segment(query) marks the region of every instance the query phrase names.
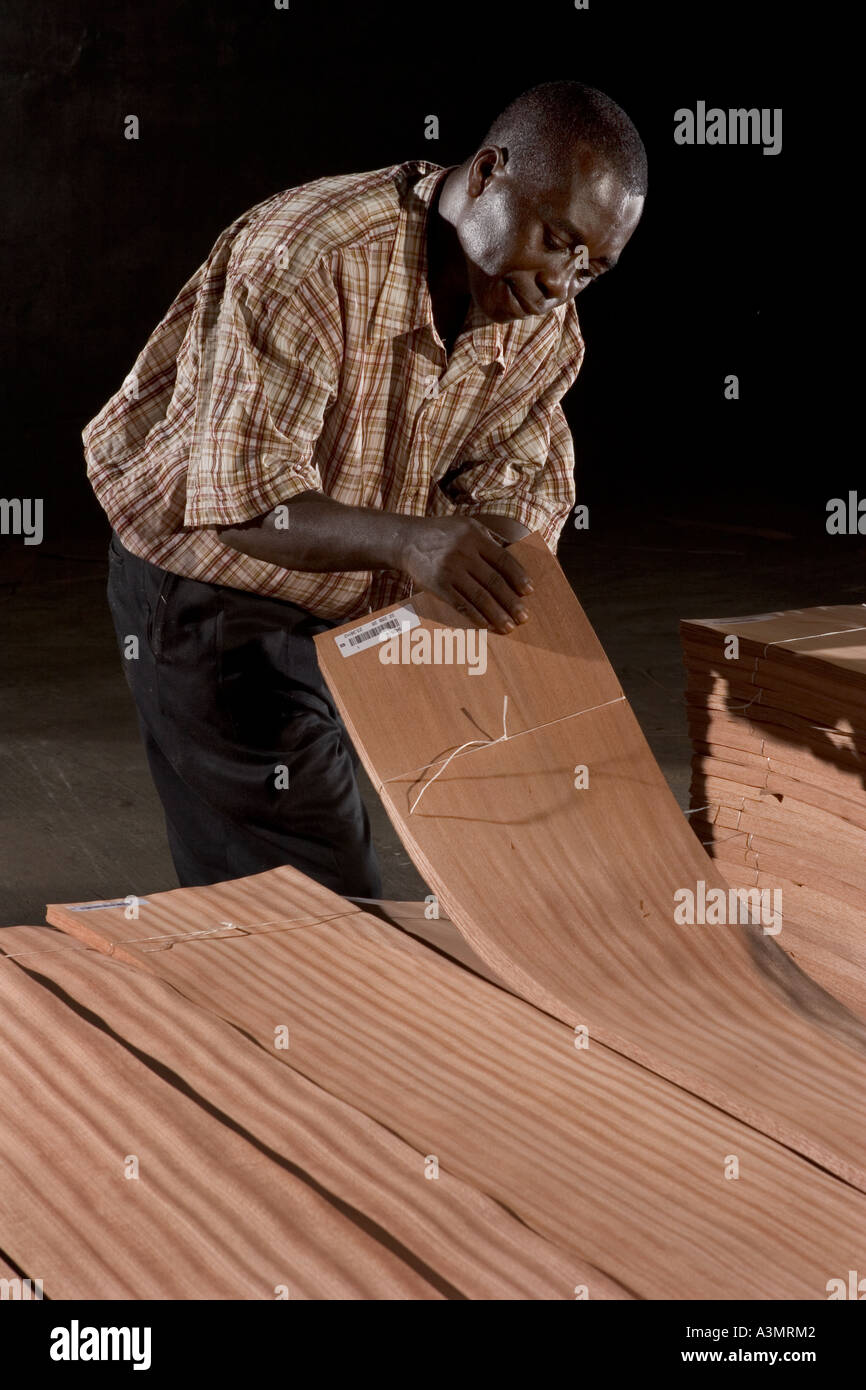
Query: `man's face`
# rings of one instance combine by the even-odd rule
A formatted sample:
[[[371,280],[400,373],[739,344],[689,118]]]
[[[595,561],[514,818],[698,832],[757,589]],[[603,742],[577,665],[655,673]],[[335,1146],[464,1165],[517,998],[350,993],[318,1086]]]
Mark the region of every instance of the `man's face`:
[[[487,318],[502,323],[548,312],[569,300],[614,265],[636,227],[643,208],[643,197],[625,193],[619,181],[589,154],[575,156],[574,165],[553,180],[531,182],[514,174],[502,150],[491,146],[478,152],[468,170],[466,206],[455,227],[465,258],[470,296]]]

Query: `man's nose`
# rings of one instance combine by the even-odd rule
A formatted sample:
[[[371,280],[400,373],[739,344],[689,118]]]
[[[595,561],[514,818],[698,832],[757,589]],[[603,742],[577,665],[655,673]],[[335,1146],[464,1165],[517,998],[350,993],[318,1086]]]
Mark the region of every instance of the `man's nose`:
[[[560,270],[554,271],[548,268],[536,275],[536,287],[545,300],[558,304],[565,302],[568,298],[571,292],[574,279],[574,270],[569,267],[564,267]]]

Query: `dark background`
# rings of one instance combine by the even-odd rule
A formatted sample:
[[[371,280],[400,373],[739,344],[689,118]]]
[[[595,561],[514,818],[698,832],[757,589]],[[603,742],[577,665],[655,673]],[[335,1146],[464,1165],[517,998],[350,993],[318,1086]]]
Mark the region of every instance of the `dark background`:
[[[678,619],[865,601],[866,537],[829,536],[826,501],[859,486],[859,453],[836,424],[858,384],[855,358],[837,350],[838,327],[855,318],[857,228],[850,188],[860,153],[845,146],[848,130],[837,58],[855,42],[832,5],[797,13],[779,3],[735,6],[593,0],[585,13],[566,0],[515,5],[292,2],[287,12],[267,0],[80,4],[72,0],[8,0],[0,13],[0,74],[5,286],[0,315],[3,462],[0,497],[44,498],[45,540],[40,546],[0,537],[0,923],[40,921],[47,903],[148,894],[176,883],[105,599],[107,524],[86,479],[79,431],[121,384],[146,339],[223,228],[246,209],[284,187],[327,174],[376,168],[418,156],[453,165],[477,147],[493,117],[516,93],[538,81],[573,76],[606,90],[632,114],[649,148],[650,192],[644,219],[618,268],[579,299],[588,357],[566,405],[575,438],[579,497],[590,506],[590,530],[564,529],[558,553],[682,807],[688,806],[691,750],[683,699]],[[783,107],[783,149],[674,145],[674,111],[700,101],[723,107]],[[427,891],[364,778],[388,898],[419,898]],[[726,402],[722,386],[727,373],[739,375],[741,398]],[[432,113],[441,121],[439,142],[424,140],[424,120]],[[140,140],[123,138],[128,114],[140,118]]]
[[[785,101],[781,43],[791,22],[789,6],[771,4],[703,12],[691,4],[618,4],[595,0],[584,13],[569,0],[544,0],[514,8],[485,3],[355,4],[292,0],[289,11],[276,11],[272,0],[79,4],[34,0],[5,7],[1,21],[7,288],[3,304],[4,496],[44,496],[48,537],[101,523],[84,474],[78,432],[118,387],[147,336],[224,227],[244,209],[284,187],[329,173],[374,168],[416,156],[456,164],[478,144],[491,118],[515,93],[541,79],[576,76],[611,93],[634,118],[649,150],[650,193],[643,223],[617,270],[580,299],[588,358],[567,405],[575,436],[580,499],[603,508],[599,521],[628,506],[771,525],[777,515],[820,532],[828,497],[855,485],[843,461],[817,476],[808,459],[817,347],[805,325],[804,260],[794,193],[796,163],[805,166],[806,104]],[[783,152],[766,157],[760,147],[680,147],[673,142],[673,112],[701,98],[710,105],[784,107]],[[723,399],[723,379],[731,371],[740,377],[741,400]],[[140,140],[125,140],[123,118],[131,112],[140,118]],[[441,139],[424,139],[424,117],[436,113]]]

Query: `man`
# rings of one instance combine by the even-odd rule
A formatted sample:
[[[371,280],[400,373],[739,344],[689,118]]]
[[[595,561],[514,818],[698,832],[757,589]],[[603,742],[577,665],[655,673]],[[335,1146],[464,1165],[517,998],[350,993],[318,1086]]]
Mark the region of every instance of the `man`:
[[[647,164],[641,140],[625,113],[603,94],[573,82],[557,82],[530,89],[504,110],[473,157],[451,169],[417,161],[366,174],[327,178],[274,195],[227,228],[154,332],[122,388],[83,432],[89,477],[114,529],[109,554],[109,602],[181,885],[203,885],[289,863],[340,893],[380,897],[382,885],[356,777],[357,758],[317,668],[313,635],[427,588],[478,625],[505,633],[527,618],[528,577],[506,546],[533,529],[553,548],[574,502],[573,449],[560,401],[579,371],[584,349],[573,300],[587,285],[613,267],[641,217]]]

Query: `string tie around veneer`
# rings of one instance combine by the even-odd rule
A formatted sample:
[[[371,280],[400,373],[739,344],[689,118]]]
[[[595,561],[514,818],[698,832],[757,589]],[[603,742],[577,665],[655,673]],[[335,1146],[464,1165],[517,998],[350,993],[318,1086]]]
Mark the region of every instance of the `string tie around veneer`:
[[[434,774],[424,785],[409,808],[409,814],[413,814],[427,789],[441,776],[453,759],[465,751],[493,746],[504,741],[536,732],[541,729],[623,701],[627,698],[624,694],[596,705],[538,725],[517,734],[509,734],[507,728],[508,697],[506,693],[503,698],[503,712],[502,717],[503,733],[495,739],[488,738],[469,740],[461,745],[448,755]],[[419,777],[436,764],[437,759],[433,759],[418,770]],[[404,773],[385,779],[386,783],[402,780],[408,775]]]
[[[445,770],[455,756],[472,747],[492,746],[498,742],[507,741],[508,737],[507,726],[507,717],[508,697],[506,693],[503,698],[503,712],[502,716],[503,730],[502,734],[496,739],[488,739],[470,740],[461,745],[447,757],[434,775],[421,789],[410,808],[410,814],[413,814],[422,797],[426,791]],[[435,759],[421,768],[421,775],[435,763]]]
[[[829,632],[816,634],[807,634],[786,639],[777,639],[764,645],[761,658],[766,659],[769,648],[776,645],[785,645],[798,642],[811,641],[835,635],[845,635],[851,632],[857,632],[866,631],[866,627],[857,627],[835,630]],[[727,708],[729,712],[738,712],[747,710],[756,702],[761,703],[764,691],[762,686],[754,698],[744,704],[729,704]],[[756,684],[755,678],[758,672],[758,657],[754,657],[751,678],[751,683]]]
[[[866,627],[854,627],[843,629],[835,630],[825,633],[803,635],[786,639],[777,639],[764,645],[763,654],[765,658],[768,648],[775,645],[791,644],[795,642],[819,640],[819,639],[835,635],[846,635],[853,632],[859,632],[866,631]]]

